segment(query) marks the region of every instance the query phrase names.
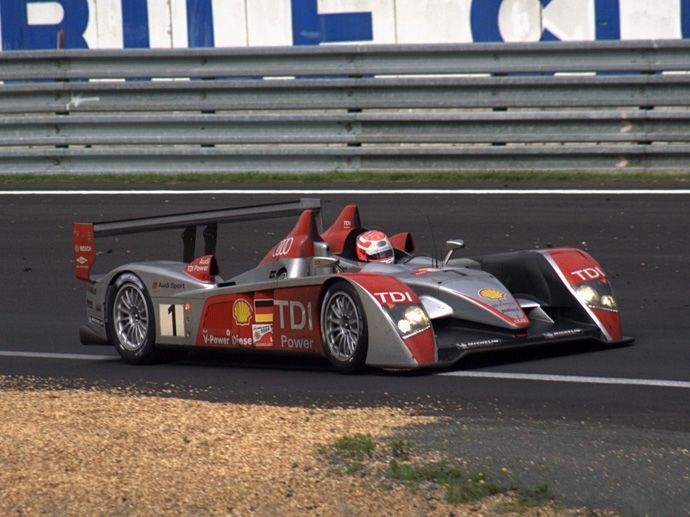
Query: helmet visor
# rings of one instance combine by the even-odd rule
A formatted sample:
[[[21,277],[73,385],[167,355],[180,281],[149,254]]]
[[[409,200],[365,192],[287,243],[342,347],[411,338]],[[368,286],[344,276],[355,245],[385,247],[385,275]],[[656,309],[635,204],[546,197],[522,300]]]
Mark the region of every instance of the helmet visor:
[[[389,248],[373,253],[367,255],[370,261],[384,261],[393,258],[394,254],[393,249]]]

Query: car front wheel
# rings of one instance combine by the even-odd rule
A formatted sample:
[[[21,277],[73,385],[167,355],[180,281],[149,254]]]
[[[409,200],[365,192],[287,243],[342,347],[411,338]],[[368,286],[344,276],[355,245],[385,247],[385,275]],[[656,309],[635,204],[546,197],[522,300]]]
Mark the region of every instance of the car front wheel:
[[[328,289],[324,298],[321,311],[321,324],[324,353],[335,369],[342,373],[356,373],[364,370],[368,344],[368,336],[366,318],[360,299],[354,287],[346,282],[337,282]]]

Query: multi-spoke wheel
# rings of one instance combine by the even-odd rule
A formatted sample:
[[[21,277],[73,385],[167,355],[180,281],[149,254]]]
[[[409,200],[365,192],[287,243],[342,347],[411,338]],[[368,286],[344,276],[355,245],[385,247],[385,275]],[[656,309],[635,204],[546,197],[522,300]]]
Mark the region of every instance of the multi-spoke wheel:
[[[151,302],[141,280],[135,275],[126,273],[118,277],[111,292],[109,307],[108,329],[111,339],[117,350],[124,360],[130,363],[139,364],[153,361],[155,353],[155,320]]]
[[[343,373],[354,373],[363,369],[367,355],[368,337],[366,319],[358,294],[348,282],[337,282],[328,289],[324,298],[321,311],[321,326],[324,351],[334,368]]]

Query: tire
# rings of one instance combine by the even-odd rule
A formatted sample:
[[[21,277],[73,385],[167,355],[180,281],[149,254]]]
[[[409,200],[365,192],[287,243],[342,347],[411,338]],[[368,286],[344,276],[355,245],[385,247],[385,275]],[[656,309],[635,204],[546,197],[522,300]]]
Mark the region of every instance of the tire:
[[[327,291],[322,303],[320,320],[323,346],[324,353],[334,368],[341,373],[357,373],[364,370],[368,346],[368,335],[366,317],[359,296],[354,288],[349,283],[341,281],[333,284]]]
[[[155,347],[155,317],[151,300],[142,282],[135,274],[126,273],[119,276],[112,286],[108,306],[109,316],[107,326],[109,339],[123,359],[129,364],[145,364],[153,362],[157,359],[157,351]]]

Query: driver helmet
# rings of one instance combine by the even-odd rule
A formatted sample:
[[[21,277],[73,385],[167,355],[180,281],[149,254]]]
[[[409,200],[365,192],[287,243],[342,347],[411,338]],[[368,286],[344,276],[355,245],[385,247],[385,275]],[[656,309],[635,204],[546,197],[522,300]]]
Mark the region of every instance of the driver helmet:
[[[394,262],[394,251],[390,241],[384,232],[376,230],[371,230],[363,233],[357,237],[356,244],[356,252],[358,260],[365,262],[377,262],[390,264]]]

